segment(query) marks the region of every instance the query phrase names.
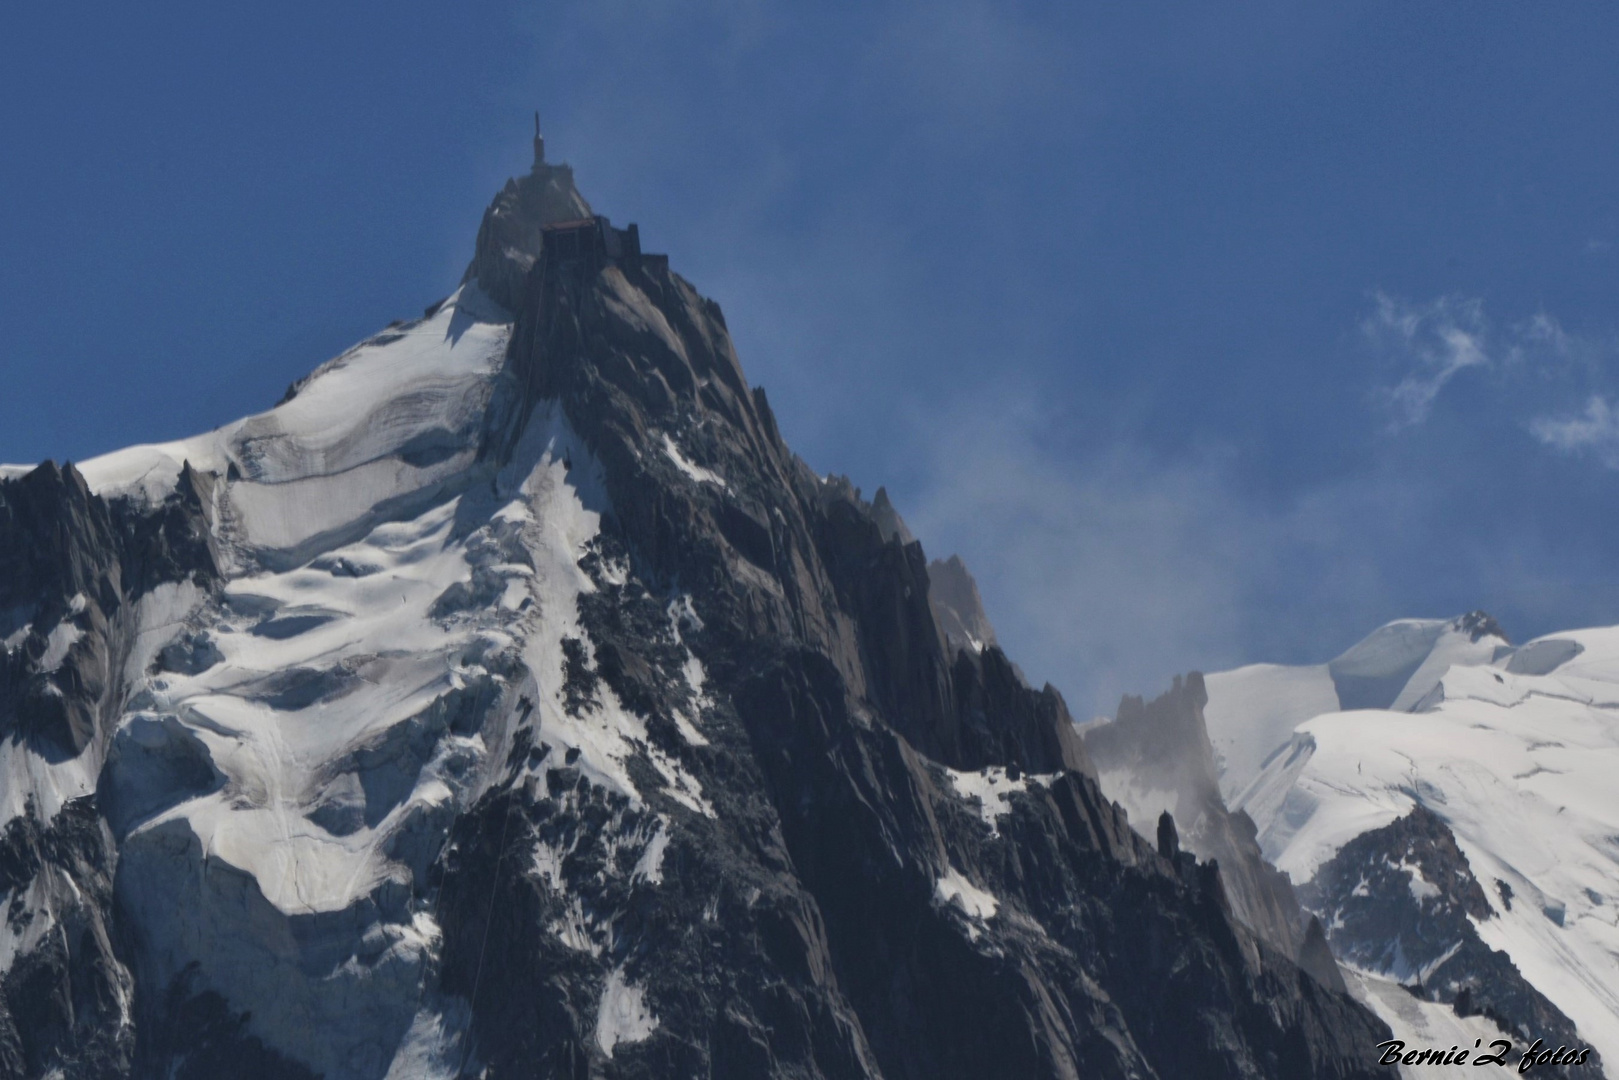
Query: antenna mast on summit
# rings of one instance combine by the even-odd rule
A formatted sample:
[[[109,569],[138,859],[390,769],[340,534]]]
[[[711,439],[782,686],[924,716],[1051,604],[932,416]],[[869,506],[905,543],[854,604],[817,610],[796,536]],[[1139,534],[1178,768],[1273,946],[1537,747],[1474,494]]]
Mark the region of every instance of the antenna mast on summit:
[[[534,137],[534,163],[535,167],[545,164],[544,153],[544,139],[541,131],[539,114],[537,109],[534,115],[535,128]]]

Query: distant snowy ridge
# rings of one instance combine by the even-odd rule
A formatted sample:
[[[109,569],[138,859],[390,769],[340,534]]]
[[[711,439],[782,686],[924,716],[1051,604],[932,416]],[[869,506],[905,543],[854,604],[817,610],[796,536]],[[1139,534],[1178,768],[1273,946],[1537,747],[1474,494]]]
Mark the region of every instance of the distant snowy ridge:
[[[1233,806],[1253,817],[1266,856],[1302,886],[1350,843],[1422,808],[1444,822],[1483,890],[1483,917],[1471,916],[1483,943],[1505,952],[1525,978],[1571,1020],[1608,1063],[1619,1060],[1619,782],[1619,627],[1556,633],[1513,648],[1492,623],[1471,615],[1460,620],[1391,623],[1330,664],[1299,668],[1259,665],[1207,676],[1209,733],[1223,760],[1222,786]],[[1383,977],[1409,979],[1415,976],[1390,969]]]
[[[1234,807],[1278,747],[1287,742],[1297,724],[1323,713],[1362,708],[1407,709],[1422,699],[1453,664],[1486,664],[1513,651],[1493,619],[1480,612],[1450,620],[1400,620],[1383,626],[1329,663],[1307,666],[1257,664],[1205,676],[1210,700],[1204,712],[1219,764],[1221,792]]]

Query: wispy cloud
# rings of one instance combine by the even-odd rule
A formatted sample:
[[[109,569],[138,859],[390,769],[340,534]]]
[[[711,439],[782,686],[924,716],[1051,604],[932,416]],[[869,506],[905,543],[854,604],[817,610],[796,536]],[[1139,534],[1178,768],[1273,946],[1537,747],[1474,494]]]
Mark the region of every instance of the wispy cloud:
[[[1611,589],[1592,599],[1569,592],[1562,567],[1571,556],[1489,526],[1458,533],[1450,523],[1474,495],[1458,494],[1456,465],[1419,440],[1393,440],[1358,466],[1300,485],[1282,497],[1253,487],[1238,448],[1214,443],[1167,455],[1128,419],[1106,439],[1072,438],[1073,420],[1035,390],[1006,388],[912,413],[905,457],[917,471],[899,506],[932,556],[959,552],[973,570],[1003,643],[1036,681],[1048,679],[1068,693],[1077,716],[1111,713],[1121,693],[1152,693],[1188,669],[1217,670],[1259,660],[1320,661],[1384,619],[1410,615],[1439,616],[1498,603],[1501,615],[1522,622],[1613,600]],[[1588,456],[1619,470],[1619,394],[1604,391],[1616,349],[1606,338],[1573,332],[1545,311],[1513,322],[1492,323],[1480,300],[1454,296],[1417,304],[1380,294],[1362,330],[1400,368],[1381,395],[1392,425],[1418,426],[1456,375],[1474,368],[1492,391],[1462,423],[1529,435],[1521,444]]]
[[[1579,342],[1567,332],[1556,318],[1543,311],[1536,314],[1514,328],[1513,339],[1507,345],[1507,359],[1512,362],[1523,363],[1548,358],[1565,359],[1579,351]]]
[[[1333,626],[1342,621],[1370,629],[1392,609],[1387,586],[1364,535],[1384,521],[1412,521],[1422,502],[1396,478],[1388,484],[1340,483],[1279,505],[1263,505],[1244,493],[1236,456],[1224,447],[1205,447],[1198,455],[1164,458],[1127,435],[1110,441],[1104,450],[1078,454],[1063,440],[1070,422],[1030,392],[1006,392],[913,417],[911,434],[924,465],[921,481],[900,508],[932,557],[961,553],[976,576],[1003,644],[1036,682],[1050,680],[1063,690],[1079,718],[1112,713],[1121,693],[1157,693],[1178,672],[1221,669],[1258,659],[1323,659],[1315,653],[1338,646]],[[1298,655],[1299,641],[1314,642],[1307,655]]]
[[[1413,428],[1427,420],[1441,392],[1459,373],[1476,367],[1495,389],[1491,416],[1478,422],[1507,422],[1530,433],[1540,444],[1568,454],[1590,455],[1609,468],[1619,469],[1619,406],[1614,406],[1612,361],[1619,352],[1619,339],[1572,332],[1545,310],[1498,328],[1486,314],[1482,300],[1453,295],[1418,304],[1378,292],[1373,312],[1361,323],[1362,333],[1398,374],[1394,380],[1377,388],[1375,395],[1391,431]]]
[[[1619,470],[1619,410],[1605,396],[1593,395],[1587,402],[1583,413],[1564,417],[1543,416],[1532,420],[1529,425],[1531,433],[1544,444],[1566,454],[1590,454],[1608,468]]]
[[[1362,332],[1377,350],[1389,357],[1404,373],[1395,384],[1381,388],[1378,395],[1388,414],[1389,426],[1396,430],[1425,422],[1439,392],[1457,375],[1468,368],[1489,366],[1492,361],[1487,351],[1488,325],[1481,300],[1454,296],[1443,297],[1425,304],[1412,304],[1380,292],[1376,294],[1374,311],[1362,322]]]

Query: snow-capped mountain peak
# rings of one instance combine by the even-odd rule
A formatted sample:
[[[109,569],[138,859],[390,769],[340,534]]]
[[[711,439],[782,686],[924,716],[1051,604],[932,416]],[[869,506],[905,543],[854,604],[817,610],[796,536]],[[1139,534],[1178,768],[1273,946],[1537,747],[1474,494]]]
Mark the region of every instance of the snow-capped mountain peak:
[[[1210,739],[1216,748],[1222,794],[1235,805],[1276,749],[1286,742],[1298,723],[1323,713],[1362,708],[1411,709],[1424,699],[1451,666],[1490,663],[1513,652],[1495,620],[1481,611],[1451,619],[1408,619],[1387,623],[1328,663],[1303,666],[1256,664],[1207,676],[1210,701],[1206,711]]]
[[[0,886],[0,1074],[31,1077],[324,1077],[328,1080],[549,1076],[803,1078],[1222,1075],[1353,1078],[1388,1075],[1366,1057],[1385,1030],[1373,1016],[1244,927],[1213,864],[1144,842],[1107,798],[1058,691],[1031,688],[996,644],[965,566],[930,563],[885,495],[869,503],[845,479],[819,477],[784,444],[764,392],[748,386],[717,306],[587,205],[537,139],[535,168],[496,195],[460,290],[419,319],[396,324],[319,368],[269,411],[187,440],[128,449],[83,464],[0,471]]]

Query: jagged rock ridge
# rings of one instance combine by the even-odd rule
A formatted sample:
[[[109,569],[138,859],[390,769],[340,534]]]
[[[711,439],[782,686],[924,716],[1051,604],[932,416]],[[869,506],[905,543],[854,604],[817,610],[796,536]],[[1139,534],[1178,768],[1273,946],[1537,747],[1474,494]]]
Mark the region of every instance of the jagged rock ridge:
[[[1201,858],[1216,860],[1237,918],[1316,977],[1324,985],[1343,992],[1345,983],[1330,955],[1306,946],[1319,933],[1301,909],[1289,879],[1263,858],[1254,822],[1242,811],[1229,812],[1219,790],[1215,758],[1202,715],[1208,699],[1202,674],[1195,672],[1176,680],[1170,690],[1149,703],[1134,695],[1123,698],[1114,721],[1091,726],[1085,733],[1085,744],[1098,768],[1104,791],[1124,805],[1142,826],[1166,812],[1180,825],[1187,848]]]

